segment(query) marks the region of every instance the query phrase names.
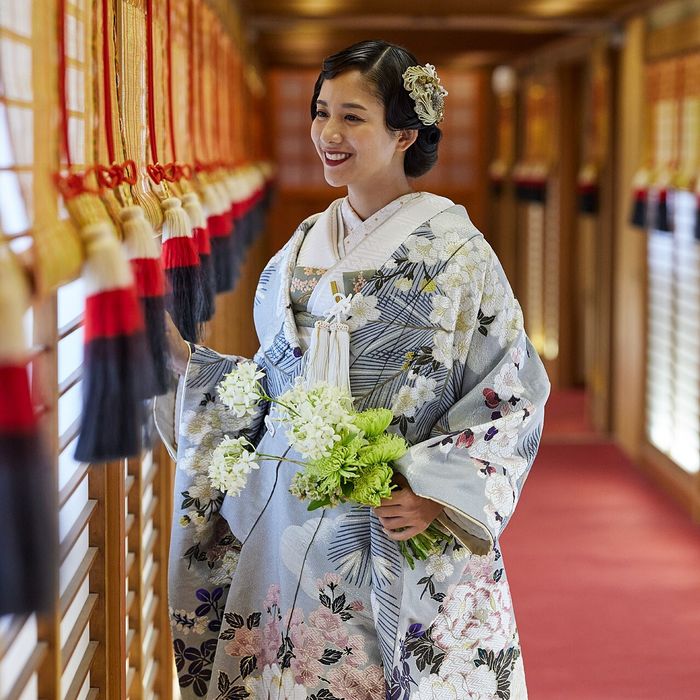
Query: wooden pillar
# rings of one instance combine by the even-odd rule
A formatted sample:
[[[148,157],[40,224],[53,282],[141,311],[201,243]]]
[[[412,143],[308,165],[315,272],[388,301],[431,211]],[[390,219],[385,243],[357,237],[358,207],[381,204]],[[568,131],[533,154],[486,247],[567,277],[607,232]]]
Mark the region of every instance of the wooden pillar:
[[[643,83],[645,18],[639,17],[628,21],[625,31],[625,43],[619,58],[615,135],[615,159],[616,163],[615,196],[616,203],[613,273],[612,418],[614,432],[621,446],[633,457],[639,457],[644,435],[646,329],[645,324],[646,292],[646,235],[629,225],[628,221],[633,175],[639,164],[642,151],[643,125]]]

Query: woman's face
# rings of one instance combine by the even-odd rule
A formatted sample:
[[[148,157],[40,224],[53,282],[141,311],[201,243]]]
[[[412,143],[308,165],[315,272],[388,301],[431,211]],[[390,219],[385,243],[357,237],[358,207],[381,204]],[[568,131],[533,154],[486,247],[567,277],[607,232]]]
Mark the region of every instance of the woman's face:
[[[369,89],[361,73],[357,70],[351,70],[323,82],[316,105],[317,114],[312,123],[311,136],[319,156],[324,165],[324,176],[329,185],[336,187],[347,186],[369,187],[397,174],[397,167],[403,175],[403,158],[405,147],[397,132],[389,130],[386,125],[384,106]]]

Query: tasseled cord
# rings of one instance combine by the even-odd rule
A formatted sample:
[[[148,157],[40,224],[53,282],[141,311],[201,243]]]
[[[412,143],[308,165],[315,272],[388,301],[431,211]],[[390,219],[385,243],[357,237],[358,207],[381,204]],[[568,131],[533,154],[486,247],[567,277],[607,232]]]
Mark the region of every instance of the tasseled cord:
[[[29,281],[19,262],[8,248],[0,243],[0,377],[0,508],[3,516],[3,525],[0,529],[0,616],[50,610],[54,601],[55,579],[57,569],[57,521],[54,515],[57,507],[51,465],[40,434],[31,397],[28,370],[29,354],[24,334],[24,315],[30,303]]]
[[[162,229],[162,260],[169,286],[167,297],[167,305],[176,326],[185,340],[196,343],[200,337],[203,301],[203,289],[199,255],[192,233],[192,225],[178,198],[171,196],[161,202],[164,214],[164,221]]]
[[[124,235],[124,243],[134,276],[137,295],[140,301],[144,317],[146,338],[153,366],[153,384],[144,392],[149,396],[161,395],[167,392],[169,384],[168,355],[165,320],[165,280],[156,235],[142,208],[134,205],[123,208],[119,212]]]
[[[231,265],[231,248],[233,241],[231,234],[230,221],[227,215],[227,204],[221,197],[218,188],[212,183],[206,183],[202,189],[203,203],[206,210],[206,218],[211,240],[211,246],[217,292],[222,293],[232,290],[234,285],[233,269]]]
[[[142,316],[129,263],[109,221],[99,221],[81,228],[81,235],[86,245],[86,260],[83,273],[86,291],[84,323],[83,402],[80,431],[74,458],[81,462],[102,462],[139,455],[142,445],[143,409],[148,387],[153,385]]]
[[[326,382],[333,385],[351,392],[349,372],[350,353],[349,328],[341,319],[347,316],[349,312],[352,295],[345,296],[339,293],[334,293],[335,304],[328,312],[325,319],[316,321],[308,352],[308,358],[303,373],[304,381],[307,388],[312,388],[320,382]]]
[[[195,192],[187,192],[182,195],[182,205],[188,216],[193,228],[193,235],[199,256],[202,281],[202,291],[201,322],[209,321],[213,317],[215,310],[216,282],[211,254],[211,242],[205,214],[198,196]]]

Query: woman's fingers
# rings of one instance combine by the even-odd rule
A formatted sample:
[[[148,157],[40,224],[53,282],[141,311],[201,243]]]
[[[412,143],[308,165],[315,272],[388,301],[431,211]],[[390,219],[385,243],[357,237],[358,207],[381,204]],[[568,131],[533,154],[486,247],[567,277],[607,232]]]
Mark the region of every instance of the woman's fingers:
[[[416,535],[420,534],[425,528],[423,527],[408,527],[398,530],[387,530],[386,533],[388,538],[394,541],[403,541],[407,540]]]

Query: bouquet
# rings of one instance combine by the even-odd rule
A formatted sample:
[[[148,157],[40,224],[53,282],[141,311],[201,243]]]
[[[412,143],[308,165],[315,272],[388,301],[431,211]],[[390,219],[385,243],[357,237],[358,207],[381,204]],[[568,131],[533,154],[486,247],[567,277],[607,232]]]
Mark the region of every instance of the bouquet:
[[[354,410],[351,397],[347,391],[321,381],[308,389],[300,379],[285,393],[276,398],[269,397],[260,383],[265,374],[252,362],[242,362],[226,375],[217,388],[221,401],[240,418],[253,417],[261,401],[268,401],[275,406],[268,419],[283,426],[290,444],[305,461],[259,453],[246,437],[231,438],[227,435],[215,450],[208,474],[214,487],[233,496],[239,495],[245,486],[251,470],[259,468],[257,459],[275,459],[297,464],[300,468],[293,478],[289,492],[308,503],[309,510],[350,502],[373,507],[379,506],[396,488],[392,463],[406,453],[408,445],[402,436],[386,432],[394,415],[389,409],[373,408],[362,411]],[[424,532],[398,544],[403,556],[413,569],[415,559],[426,560],[448,537],[434,522]]]

